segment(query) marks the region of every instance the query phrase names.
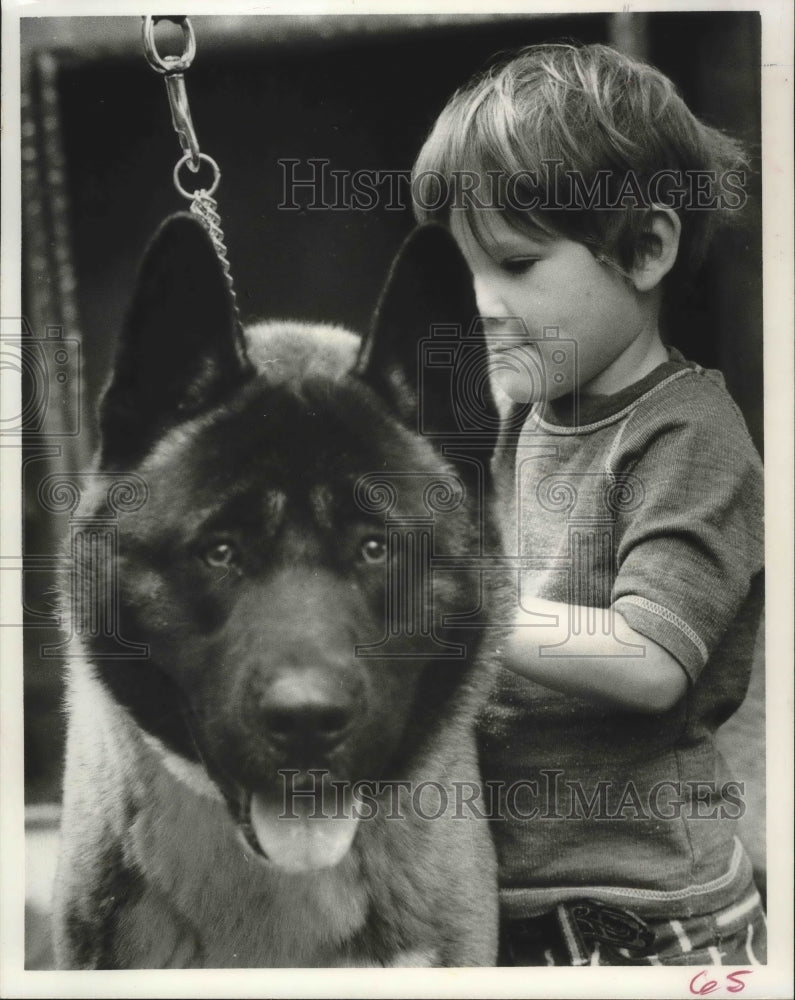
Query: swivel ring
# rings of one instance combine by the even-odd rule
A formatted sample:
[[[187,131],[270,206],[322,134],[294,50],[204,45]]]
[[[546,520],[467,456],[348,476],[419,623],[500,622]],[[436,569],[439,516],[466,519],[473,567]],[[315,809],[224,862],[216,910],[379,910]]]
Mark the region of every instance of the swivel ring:
[[[180,170],[184,164],[188,163],[192,158],[191,154],[187,153],[176,163],[173,173],[173,180],[178,193],[187,199],[193,199],[197,192],[205,189],[197,187],[195,191],[189,192],[181,185],[179,177]],[[215,160],[207,154],[199,153],[199,162],[203,161],[209,164],[214,174],[213,180],[210,188],[206,191],[207,195],[212,196],[217,189],[221,177],[220,170]]]
[[[157,72],[163,74],[169,74],[183,72],[190,67],[196,52],[196,45],[194,32],[191,24],[187,16],[150,16],[144,16],[143,27],[143,37],[145,56],[150,66]],[[184,48],[180,55],[173,55],[161,56],[155,43],[154,36],[154,30],[156,23],[162,20],[168,20],[180,26],[183,34]]]

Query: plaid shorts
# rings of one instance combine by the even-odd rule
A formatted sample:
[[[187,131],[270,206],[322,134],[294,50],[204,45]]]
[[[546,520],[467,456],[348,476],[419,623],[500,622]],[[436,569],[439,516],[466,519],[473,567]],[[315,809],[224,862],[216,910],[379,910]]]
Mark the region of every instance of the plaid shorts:
[[[499,966],[728,965],[758,965],[766,963],[767,928],[763,905],[756,888],[752,887],[744,896],[724,909],[704,915],[681,919],[642,919],[629,911],[588,899],[562,903],[553,911],[538,917],[506,921],[501,928]]]

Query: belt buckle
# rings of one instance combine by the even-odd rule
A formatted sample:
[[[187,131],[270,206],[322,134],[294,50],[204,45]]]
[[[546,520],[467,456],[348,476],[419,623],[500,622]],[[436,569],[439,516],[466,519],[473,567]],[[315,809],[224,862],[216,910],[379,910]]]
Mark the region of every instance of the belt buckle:
[[[588,899],[563,904],[579,945],[585,954],[590,953],[589,944],[600,943],[613,949],[622,948],[636,957],[641,957],[650,955],[655,936],[653,932],[643,920],[629,911],[616,907],[609,906],[595,900]]]

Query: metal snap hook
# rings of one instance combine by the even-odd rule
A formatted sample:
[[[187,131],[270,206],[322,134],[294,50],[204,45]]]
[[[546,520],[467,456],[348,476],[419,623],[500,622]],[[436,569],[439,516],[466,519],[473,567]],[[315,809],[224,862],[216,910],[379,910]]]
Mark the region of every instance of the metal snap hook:
[[[196,43],[193,28],[187,16],[154,16],[150,15],[143,18],[143,37],[145,56],[150,66],[157,72],[165,75],[183,72],[190,67],[196,52]],[[164,20],[170,21],[181,28],[185,47],[180,55],[161,56],[155,43],[154,30],[157,23]]]

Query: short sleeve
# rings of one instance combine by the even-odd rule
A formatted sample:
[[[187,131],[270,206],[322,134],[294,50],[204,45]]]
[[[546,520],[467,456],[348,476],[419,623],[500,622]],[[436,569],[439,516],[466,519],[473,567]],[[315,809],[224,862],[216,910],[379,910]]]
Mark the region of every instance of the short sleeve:
[[[707,380],[706,373],[687,380],[691,385],[669,399],[665,415],[646,420],[640,412],[627,430],[616,464],[636,477],[643,498],[635,511],[617,515],[616,574],[611,603],[633,629],[664,647],[681,663],[693,682],[739,612],[754,577],[763,566],[763,480],[761,463],[743,421],[726,390]],[[692,383],[697,379],[702,391],[694,394]]]

